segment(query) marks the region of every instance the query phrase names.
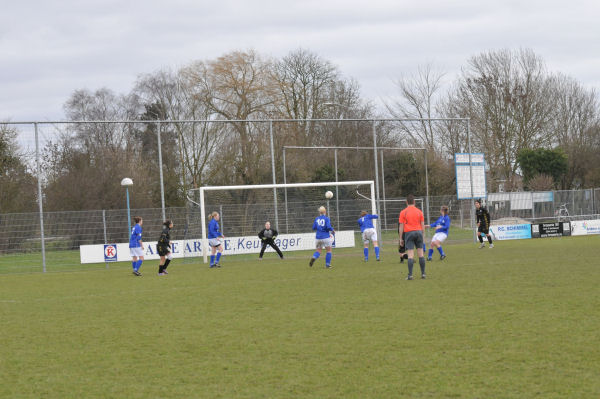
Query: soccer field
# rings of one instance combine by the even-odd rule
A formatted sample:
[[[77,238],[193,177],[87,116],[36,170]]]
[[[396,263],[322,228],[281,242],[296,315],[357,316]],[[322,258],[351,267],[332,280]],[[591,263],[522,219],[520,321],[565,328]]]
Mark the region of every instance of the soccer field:
[[[361,248],[334,251],[333,270],[325,270],[322,258],[308,268],[309,253],[289,253],[289,259],[280,262],[271,251],[262,262],[225,257],[221,270],[174,260],[166,277],[156,277],[157,261],[145,261],[142,278],[131,275],[130,264],[111,265],[111,269],[74,272],[0,275],[0,317],[2,321],[0,353],[0,397],[37,398],[95,397],[110,398],[583,398],[600,398],[600,316],[600,288],[600,236],[497,242],[495,248],[478,250],[473,243],[445,245],[448,258],[440,262],[437,252],[427,266],[428,280],[405,281],[407,263],[399,264],[395,245],[385,245],[381,262],[363,263]]]

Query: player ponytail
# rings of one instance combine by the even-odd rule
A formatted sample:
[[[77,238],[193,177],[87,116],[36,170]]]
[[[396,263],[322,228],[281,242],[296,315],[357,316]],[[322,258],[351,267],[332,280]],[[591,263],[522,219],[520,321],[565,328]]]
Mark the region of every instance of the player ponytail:
[[[142,218],[138,216],[137,216],[133,218],[135,223],[138,224],[141,220],[142,222]]]
[[[172,223],[172,221],[168,219],[163,222],[163,226],[164,226],[168,228],[170,228],[170,227]]]
[[[218,212],[217,213],[216,211],[212,212],[208,217],[209,222],[211,220],[217,216],[219,215]]]
[[[368,214],[368,212],[364,210],[362,210],[360,216],[362,217]]]

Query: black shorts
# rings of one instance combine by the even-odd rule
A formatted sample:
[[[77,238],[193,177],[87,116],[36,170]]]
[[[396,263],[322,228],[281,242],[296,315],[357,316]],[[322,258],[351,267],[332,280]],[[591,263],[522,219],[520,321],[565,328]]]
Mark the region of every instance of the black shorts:
[[[157,252],[159,256],[166,256],[170,251],[169,247],[167,246],[157,246]]]
[[[411,250],[415,248],[419,249],[423,247],[423,236],[422,231],[418,230],[417,231],[413,231],[407,232],[406,231],[405,242],[406,249]]]
[[[485,225],[480,225],[477,231],[486,235],[490,234],[489,233],[489,226]]]

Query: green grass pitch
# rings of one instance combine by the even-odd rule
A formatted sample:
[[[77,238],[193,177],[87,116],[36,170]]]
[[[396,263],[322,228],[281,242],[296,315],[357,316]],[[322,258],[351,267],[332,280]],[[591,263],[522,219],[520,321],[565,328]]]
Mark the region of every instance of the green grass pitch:
[[[289,259],[280,262],[271,251],[262,262],[236,257],[225,258],[221,269],[209,269],[203,264],[173,260],[168,277],[156,277],[157,261],[146,261],[142,267],[143,277],[134,277],[125,263],[83,272],[0,274],[0,398],[516,398],[600,398],[600,290],[600,237],[581,237],[497,242],[495,249],[477,249],[473,243],[450,243],[444,246],[449,258],[440,262],[438,254],[427,266],[428,280],[415,280],[406,282],[406,263],[399,264],[395,244],[385,245],[381,262],[363,262],[361,248],[334,250],[334,270],[325,270],[323,258],[308,268],[309,253],[289,253]]]

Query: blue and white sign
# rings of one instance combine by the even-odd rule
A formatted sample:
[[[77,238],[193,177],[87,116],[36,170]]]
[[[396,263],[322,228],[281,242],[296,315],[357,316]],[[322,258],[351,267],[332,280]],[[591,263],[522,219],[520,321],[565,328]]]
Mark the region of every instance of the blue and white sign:
[[[117,245],[115,244],[105,244],[104,247],[104,261],[107,262],[116,262],[118,257],[117,256]]]
[[[457,193],[457,199],[486,198],[487,194],[486,185],[484,153],[471,153],[469,157],[469,153],[455,153],[455,166]],[[473,186],[471,191],[471,181]],[[473,174],[471,178],[471,170]]]
[[[131,260],[128,243],[115,244],[85,245],[80,246],[80,263],[97,263],[123,261]],[[244,236],[242,237],[228,237],[223,240],[224,255],[230,255],[259,253],[261,248],[261,240],[256,236]],[[315,233],[304,233],[300,234],[280,234],[275,241],[279,248],[283,251],[313,250],[315,246]],[[172,252],[173,258],[194,257],[202,257],[202,239],[196,239],[171,241]],[[352,230],[336,232],[335,239],[337,248],[355,246],[355,236]],[[156,248],[156,242],[149,243],[145,242],[144,259],[159,259]],[[267,252],[273,251],[269,246]]]
[[[591,235],[600,234],[600,220],[585,220],[581,221],[571,221],[571,235]]]
[[[531,224],[515,224],[513,225],[494,225],[490,226],[490,233],[494,240],[503,240],[526,239],[532,239],[531,228]]]

